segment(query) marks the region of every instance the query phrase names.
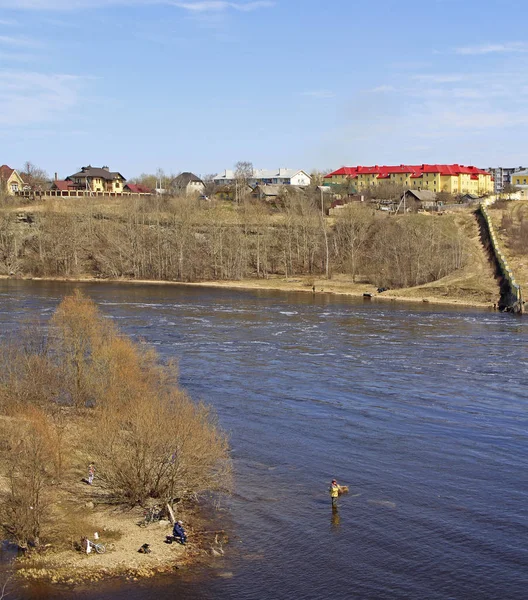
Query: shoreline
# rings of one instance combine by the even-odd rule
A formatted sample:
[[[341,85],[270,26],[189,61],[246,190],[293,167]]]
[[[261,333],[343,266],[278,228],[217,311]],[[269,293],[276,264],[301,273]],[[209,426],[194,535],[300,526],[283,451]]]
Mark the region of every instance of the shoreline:
[[[82,509],[89,512],[88,519],[99,533],[97,542],[106,545],[106,551],[101,555],[92,550],[89,555],[80,545],[80,540],[70,536],[55,547],[47,543],[41,551],[14,559],[14,576],[21,582],[27,584],[43,582],[55,585],[76,585],[121,578],[134,581],[172,573],[200,563],[214,555],[214,542],[210,541],[211,553],[206,548],[207,541],[202,533],[208,522],[196,509],[185,511],[184,522],[190,541],[184,546],[175,542],[168,544],[165,539],[172,533],[172,524],[166,519],[152,523],[146,527],[137,526],[144,511],[139,507],[127,511],[121,507],[93,506],[89,503]],[[149,545],[150,553],[146,554],[138,551],[145,544]],[[91,541],[96,542],[93,531],[87,535]]]
[[[353,298],[364,298],[368,301],[375,301],[405,303],[418,303],[445,306],[494,310],[494,302],[490,300],[479,300],[469,297],[467,293],[459,297],[443,296],[428,292],[428,286],[440,285],[441,280],[413,288],[405,288],[378,293],[376,287],[371,284],[361,284],[349,282],[338,276],[329,280],[301,276],[289,278],[279,277],[274,277],[266,279],[254,279],[188,282],[157,280],[144,280],[121,278],[102,278],[83,276],[74,278],[68,277],[45,277],[0,275],[0,280],[15,281],[34,281],[76,283],[101,283],[170,286],[178,286],[235,290],[256,291],[298,292],[317,296],[323,294],[328,294]],[[311,288],[315,285],[315,291]]]

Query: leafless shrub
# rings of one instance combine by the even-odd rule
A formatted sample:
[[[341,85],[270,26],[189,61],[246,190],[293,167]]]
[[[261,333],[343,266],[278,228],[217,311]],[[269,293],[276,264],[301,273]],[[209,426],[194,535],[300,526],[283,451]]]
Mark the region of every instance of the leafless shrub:
[[[32,543],[38,545],[40,536],[49,511],[49,491],[57,458],[56,449],[56,438],[53,426],[44,412],[36,408],[30,408],[3,422],[3,433],[7,447],[4,452],[6,475],[8,482],[8,492],[4,496],[1,510],[5,529],[11,538],[21,545]]]
[[[192,402],[177,386],[177,370],[174,364],[163,365],[154,351],[123,336],[101,315],[93,302],[77,292],[63,300],[50,322],[50,339],[40,341],[20,335],[17,344],[4,344],[0,349],[0,366],[7,368],[0,372],[1,427],[3,443],[0,447],[5,477],[10,484],[2,499],[2,515],[8,535],[20,543],[37,542],[50,523],[50,488],[68,480],[76,460],[95,460],[97,465],[97,482],[112,500],[129,504],[143,503],[150,497],[167,501],[194,496],[206,491],[227,491],[230,486],[231,469],[227,437],[219,428],[209,407]]]

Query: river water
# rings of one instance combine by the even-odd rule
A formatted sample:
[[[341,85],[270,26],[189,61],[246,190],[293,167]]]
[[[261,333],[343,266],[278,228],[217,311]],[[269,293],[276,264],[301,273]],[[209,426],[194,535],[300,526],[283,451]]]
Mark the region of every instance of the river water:
[[[232,538],[224,558],[203,569],[150,581],[62,589],[39,587],[21,594],[23,598],[162,600],[173,598],[224,600],[231,599],[523,599],[528,597],[528,320],[491,312],[351,300],[323,295],[254,292],[166,286],[84,284],[78,286],[129,334],[147,340],[165,357],[179,360],[182,385],[195,397],[215,406],[222,426],[230,433],[236,474],[236,491],[219,517]],[[0,328],[7,333],[29,316],[47,317],[73,285],[66,283],[2,281],[0,285]],[[332,478],[350,486],[350,495],[342,497],[337,512],[332,511],[327,489]]]

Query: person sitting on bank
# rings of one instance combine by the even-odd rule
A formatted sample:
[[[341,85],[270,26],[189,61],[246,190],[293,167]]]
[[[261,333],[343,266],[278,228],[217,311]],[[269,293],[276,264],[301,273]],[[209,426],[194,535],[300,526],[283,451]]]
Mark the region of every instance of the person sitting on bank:
[[[340,487],[335,479],[333,479],[329,490],[332,501],[332,506],[337,506],[337,501],[339,494],[341,488]]]
[[[187,538],[183,525],[182,521],[176,521],[173,528],[173,538],[177,541],[183,545],[185,545]]]

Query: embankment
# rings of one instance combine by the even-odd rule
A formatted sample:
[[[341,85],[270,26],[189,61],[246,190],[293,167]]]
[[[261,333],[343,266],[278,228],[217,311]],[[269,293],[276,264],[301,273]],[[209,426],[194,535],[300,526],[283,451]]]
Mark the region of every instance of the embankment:
[[[493,201],[489,200],[481,203],[479,208],[479,212],[481,217],[483,241],[488,248],[496,267],[497,273],[500,280],[500,292],[499,309],[504,311],[522,314],[524,305],[521,287],[517,282],[511,268],[500,247],[497,235],[487,209]]]

